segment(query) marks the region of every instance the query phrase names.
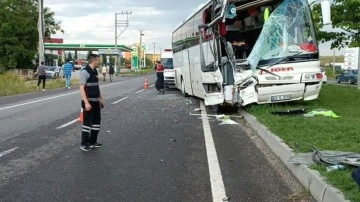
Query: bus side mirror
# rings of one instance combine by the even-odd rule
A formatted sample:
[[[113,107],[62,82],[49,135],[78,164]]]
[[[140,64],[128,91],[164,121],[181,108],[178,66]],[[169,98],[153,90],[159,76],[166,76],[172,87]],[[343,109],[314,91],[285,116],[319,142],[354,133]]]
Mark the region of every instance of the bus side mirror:
[[[322,18],[323,22],[324,25],[328,25],[331,24],[331,17],[330,4],[329,0],[322,0],[321,3]]]

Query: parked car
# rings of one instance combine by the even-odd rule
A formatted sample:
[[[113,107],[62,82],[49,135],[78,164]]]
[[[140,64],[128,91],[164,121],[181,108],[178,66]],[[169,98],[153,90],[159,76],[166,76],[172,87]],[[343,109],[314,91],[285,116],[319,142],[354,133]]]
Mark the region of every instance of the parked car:
[[[337,83],[346,82],[349,84],[353,84],[357,83],[358,71],[359,70],[344,70],[342,74],[336,76],[336,81]]]
[[[62,67],[54,66],[49,66],[51,67],[47,67],[45,71],[46,72],[46,76],[47,78],[51,78],[53,79],[63,77],[64,73],[63,69]]]

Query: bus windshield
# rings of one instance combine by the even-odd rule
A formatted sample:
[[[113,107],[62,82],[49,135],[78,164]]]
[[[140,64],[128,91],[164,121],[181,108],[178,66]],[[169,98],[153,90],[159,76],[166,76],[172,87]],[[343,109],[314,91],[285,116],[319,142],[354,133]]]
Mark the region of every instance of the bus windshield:
[[[259,37],[254,46],[252,51],[247,59],[253,70],[254,69],[265,66],[287,62],[298,62],[302,60],[318,59],[318,49],[312,22],[312,18],[308,4],[306,0],[288,0],[282,2],[272,13],[265,23]]]

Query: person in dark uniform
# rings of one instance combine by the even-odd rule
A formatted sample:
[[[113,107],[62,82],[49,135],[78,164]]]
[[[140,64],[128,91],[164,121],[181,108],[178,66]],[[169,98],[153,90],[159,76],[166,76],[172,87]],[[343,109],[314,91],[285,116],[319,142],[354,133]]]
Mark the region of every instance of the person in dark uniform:
[[[84,151],[89,151],[94,148],[103,146],[99,143],[97,141],[98,134],[100,130],[101,114],[101,110],[104,106],[104,100],[99,87],[98,73],[96,69],[100,63],[100,59],[98,55],[94,54],[90,54],[88,59],[89,63],[87,66],[80,71],[80,92],[82,100],[81,105],[83,109],[83,119],[82,134],[81,145],[80,149]]]
[[[235,54],[236,58],[243,58],[243,54],[248,48],[247,44],[246,44],[245,40],[240,31],[240,29],[242,26],[242,25],[241,21],[237,20],[235,20],[232,26],[236,29],[235,30],[227,31],[226,36],[225,35],[226,41],[227,41],[231,43],[235,51]]]
[[[156,84],[156,88],[159,92],[159,94],[164,94],[164,67],[159,60],[158,62],[157,60],[156,70],[157,80],[155,86]]]
[[[112,64],[110,64],[109,71],[109,76],[110,82],[112,82],[113,76],[115,72],[114,67],[113,68]]]

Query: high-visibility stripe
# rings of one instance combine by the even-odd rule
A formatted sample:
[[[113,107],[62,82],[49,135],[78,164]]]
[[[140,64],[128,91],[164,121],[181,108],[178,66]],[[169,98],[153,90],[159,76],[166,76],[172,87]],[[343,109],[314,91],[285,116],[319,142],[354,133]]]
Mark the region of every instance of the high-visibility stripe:
[[[99,131],[101,129],[99,128],[93,128],[90,130],[94,130]]]
[[[86,83],[86,86],[99,86],[99,83],[97,82],[94,82],[90,83]]]
[[[92,101],[95,102],[96,101],[100,101],[100,98],[88,98],[88,101]]]
[[[90,131],[91,127],[83,125],[82,128],[85,129],[89,129]]]

